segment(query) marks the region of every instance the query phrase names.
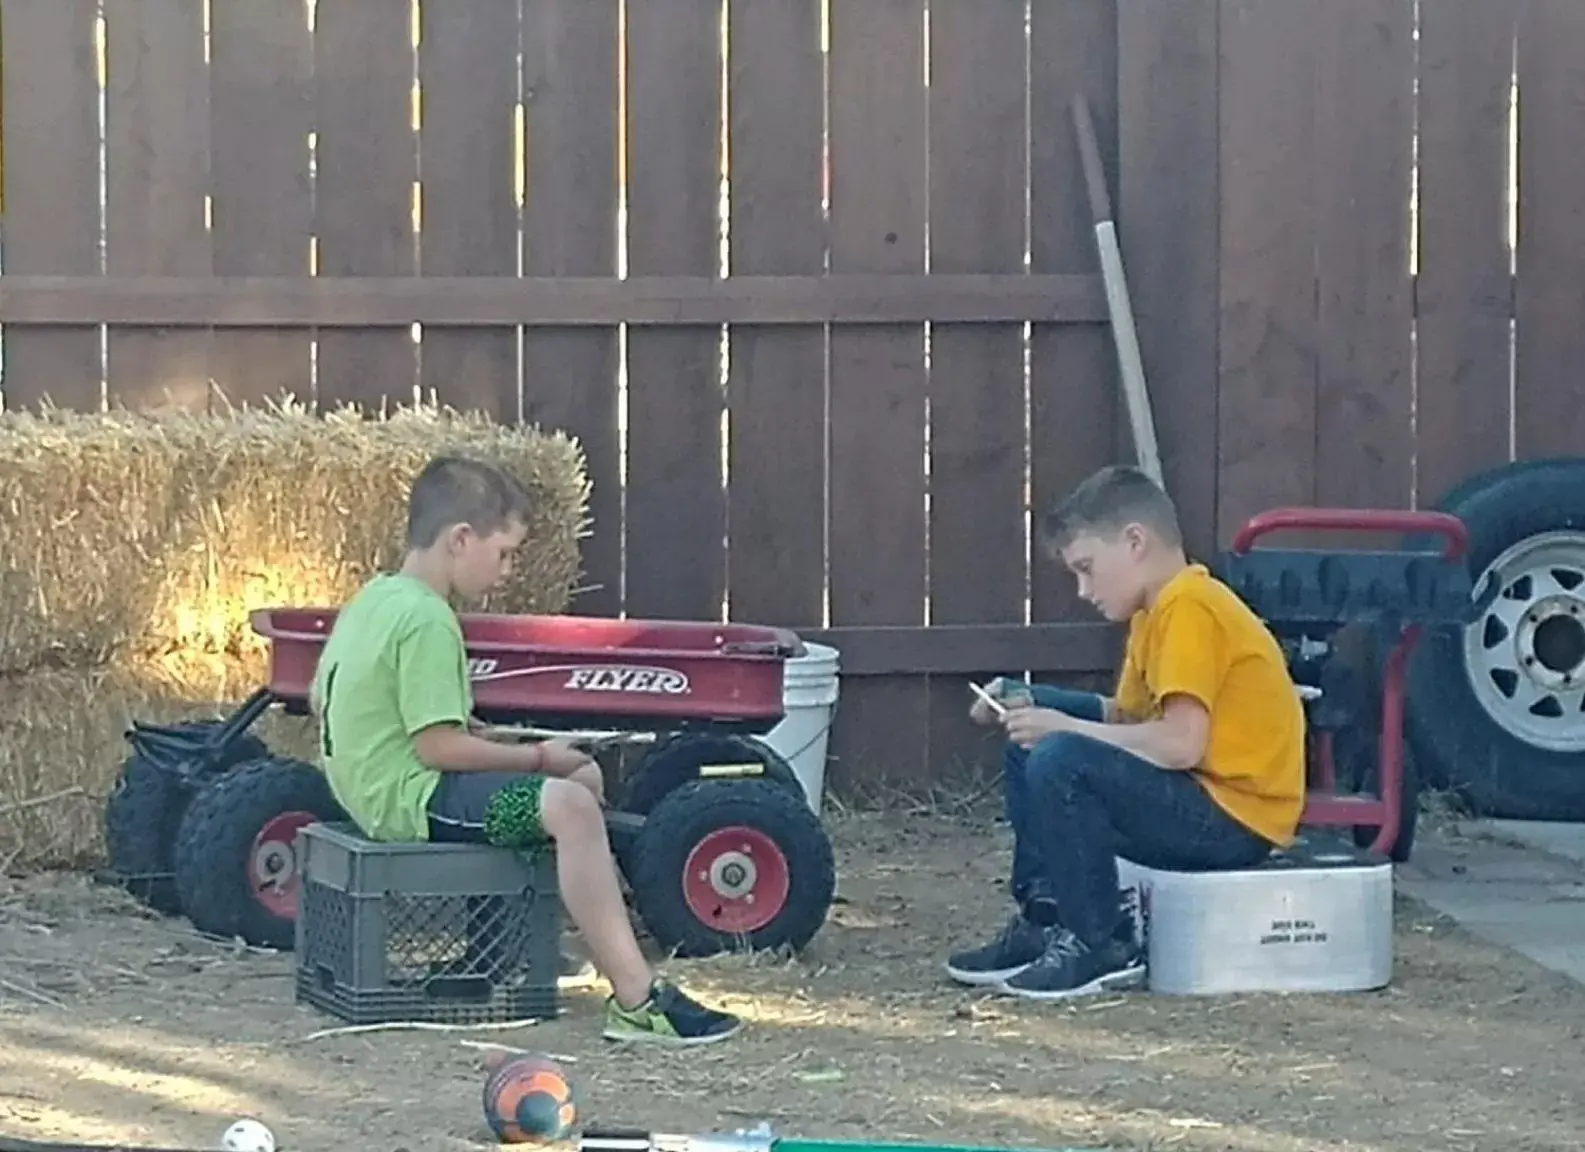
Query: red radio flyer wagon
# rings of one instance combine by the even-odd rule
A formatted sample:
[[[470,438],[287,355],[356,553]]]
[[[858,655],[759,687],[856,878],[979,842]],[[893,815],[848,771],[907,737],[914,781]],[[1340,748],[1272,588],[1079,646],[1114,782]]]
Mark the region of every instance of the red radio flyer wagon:
[[[643,921],[662,947],[691,956],[735,949],[802,948],[822,926],[836,890],[832,846],[790,763],[760,738],[782,721],[784,663],[805,650],[794,633],[755,625],[465,613],[461,619],[478,717],[498,739],[572,738],[594,752],[626,745],[647,748],[607,818],[616,855]],[[129,736],[135,750],[106,814],[112,870],[151,904],[187,915],[201,931],[281,948],[292,947],[299,881],[294,843],[299,828],[347,819],[317,766],[272,753],[247,729],[272,704],[306,715],[314,671],[337,614],[329,608],[275,608],[254,612],[250,623],[270,644],[269,681],[223,722],[165,727],[135,725]]]

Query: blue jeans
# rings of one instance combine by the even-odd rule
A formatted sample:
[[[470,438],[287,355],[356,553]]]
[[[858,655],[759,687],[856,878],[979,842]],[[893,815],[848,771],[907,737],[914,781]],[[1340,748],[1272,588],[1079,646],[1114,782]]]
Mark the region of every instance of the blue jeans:
[[[1266,858],[1274,846],[1227,814],[1191,774],[1162,768],[1106,742],[1073,733],[1057,733],[1027,750],[1009,744],[1004,759],[1005,810],[1015,838],[1011,881],[1014,899],[1030,914],[1033,906],[1054,905],[1061,924],[1093,948],[1102,945],[1114,930],[1119,914],[1117,855],[1149,868],[1179,871],[1208,871],[1249,867]],[[1036,706],[1061,710],[1080,719],[1099,721],[1104,718],[1100,696],[1035,684],[1032,689]]]

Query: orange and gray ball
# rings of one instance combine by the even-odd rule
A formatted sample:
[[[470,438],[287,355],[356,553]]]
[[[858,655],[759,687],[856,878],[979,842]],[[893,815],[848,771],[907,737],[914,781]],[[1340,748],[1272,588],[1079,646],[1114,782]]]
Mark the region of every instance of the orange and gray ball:
[[[498,1138],[505,1143],[550,1142],[567,1139],[578,1121],[577,1093],[570,1078],[560,1064],[544,1056],[527,1055],[502,1061],[494,1067],[484,1087],[483,1105],[487,1120]]]

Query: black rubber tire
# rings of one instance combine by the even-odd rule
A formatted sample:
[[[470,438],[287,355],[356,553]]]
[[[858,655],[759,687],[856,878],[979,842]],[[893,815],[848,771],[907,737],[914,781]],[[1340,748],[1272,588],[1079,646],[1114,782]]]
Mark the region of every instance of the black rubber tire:
[[[1382,692],[1385,655],[1397,641],[1395,637],[1384,636],[1370,628],[1353,628],[1334,636],[1334,649],[1321,677],[1326,700],[1335,711],[1332,725],[1332,758],[1338,791],[1374,795],[1380,794],[1379,741],[1382,722]],[[1412,853],[1420,807],[1421,777],[1406,737],[1402,743],[1403,775],[1397,835],[1388,856],[1396,863],[1406,862]],[[1356,846],[1367,849],[1377,838],[1378,827],[1361,825],[1352,829]]]
[[[630,880],[639,914],[661,948],[686,956],[707,956],[726,952],[802,950],[823,926],[835,896],[836,878],[833,848],[824,828],[803,797],[771,779],[702,780],[685,784],[667,795],[648,813],[645,828],[637,839]],[[788,895],[782,911],[769,923],[744,936],[716,930],[693,913],[684,896],[682,881],[688,856],[701,839],[718,828],[746,824],[774,840],[788,865]]]
[[[1520,819],[1585,820],[1585,754],[1542,749],[1507,732],[1486,714],[1469,683],[1461,631],[1447,628],[1424,635],[1409,662],[1406,731],[1416,762],[1428,780],[1451,789],[1477,815]],[[1488,566],[1505,550],[1522,539],[1549,531],[1585,528],[1585,459],[1532,461],[1506,466],[1466,480],[1436,506],[1463,519],[1470,539],[1469,568],[1477,583]]]
[[[1380,786],[1379,757],[1375,732],[1337,732],[1334,737],[1334,765],[1340,790],[1379,795]],[[1421,789],[1420,778],[1411,749],[1405,743],[1398,833],[1388,854],[1395,863],[1407,862],[1412,855],[1418,823]],[[1378,829],[1374,826],[1358,825],[1353,830],[1354,843],[1361,848],[1369,848],[1377,837]]]
[[[136,751],[124,763],[105,805],[104,824],[108,870],[105,880],[119,886],[157,911],[173,915],[181,913],[181,903],[174,881],[174,845],[183,816],[192,795],[192,788],[173,768]],[[269,756],[267,746],[257,737],[244,732],[230,743],[218,766],[223,771],[244,762]],[[181,725],[181,730],[192,734],[196,744],[223,722],[215,721]]]
[[[805,794],[791,764],[765,742],[740,736],[709,733],[679,733],[658,743],[643,757],[622,790],[621,811],[636,815],[647,815],[660,800],[683,785],[700,779],[700,767],[707,764],[758,763],[764,767],[764,776],[747,779],[767,779],[793,790],[801,801]],[[612,839],[613,852],[624,875],[631,877],[635,859],[636,839],[623,836]]]
[[[764,767],[764,778],[789,787],[802,796],[802,787],[791,764],[765,742],[740,736],[703,733],[679,733],[657,744],[640,762],[623,790],[622,811],[646,816],[659,800],[685,783],[700,779],[699,767],[708,764],[757,762]]]
[[[307,811],[326,823],[346,821],[347,815],[335,799],[322,772],[310,764],[287,757],[272,757],[242,765],[203,788],[193,799],[183,819],[176,843],[176,884],[184,911],[199,931],[225,938],[240,937],[251,945],[290,951],[295,943],[295,920],[275,914],[253,896],[247,876],[254,838],[269,820],[289,811]]]

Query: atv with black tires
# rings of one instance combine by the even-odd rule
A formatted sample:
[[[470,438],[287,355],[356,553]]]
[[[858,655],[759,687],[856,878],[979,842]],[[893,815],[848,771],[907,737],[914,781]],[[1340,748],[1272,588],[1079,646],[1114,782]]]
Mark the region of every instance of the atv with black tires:
[[[194,793],[206,782],[240,764],[268,756],[268,749],[257,737],[239,730],[233,720],[215,720],[165,726],[136,723],[125,734],[133,752],[122,766],[106,804],[104,816],[108,866],[104,879],[121,887],[156,910],[174,915],[182,911],[174,880],[174,846],[182,818]]]

